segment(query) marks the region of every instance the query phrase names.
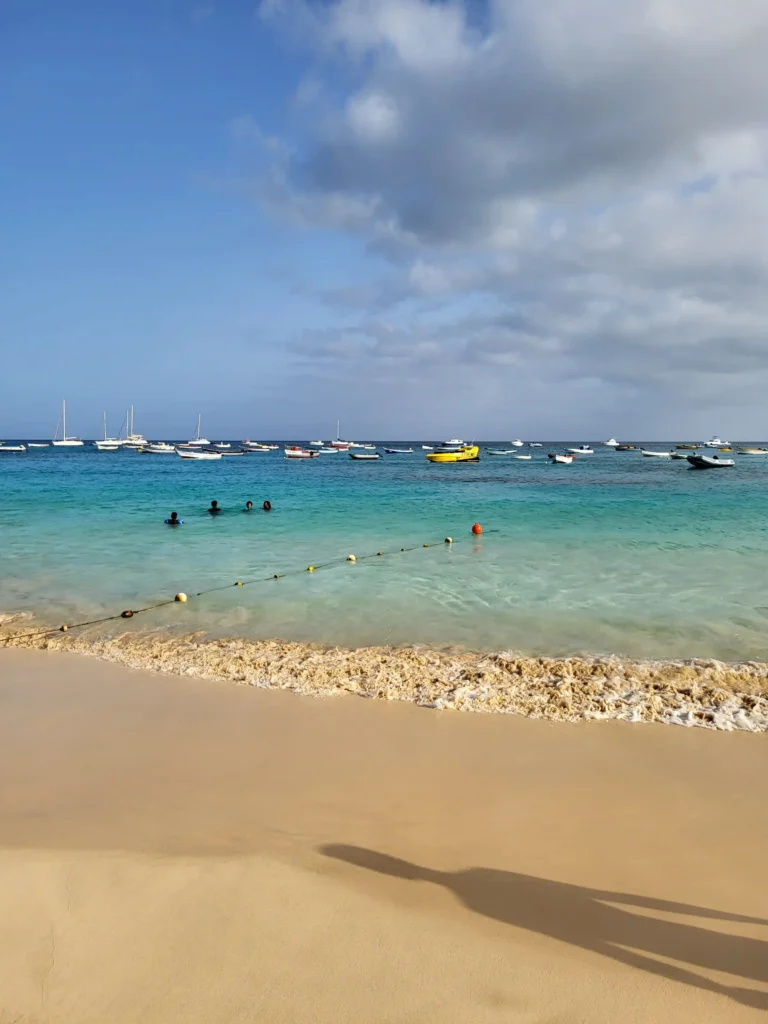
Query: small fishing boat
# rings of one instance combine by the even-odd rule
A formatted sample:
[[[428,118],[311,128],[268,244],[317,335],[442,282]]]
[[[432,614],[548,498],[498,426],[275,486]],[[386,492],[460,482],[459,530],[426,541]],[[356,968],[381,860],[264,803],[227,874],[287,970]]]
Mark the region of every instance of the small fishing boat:
[[[284,449],[284,454],[286,458],[295,459],[300,459],[315,458],[319,457],[319,451],[304,449],[298,446],[289,446]]]
[[[46,448],[50,446],[50,442],[42,443],[29,442],[28,445],[29,448]]]
[[[421,448],[426,451],[431,451],[433,450],[433,446],[426,445],[422,445]]]
[[[616,446],[615,451],[623,452],[628,451],[632,451],[636,450],[636,445],[621,444]]]
[[[218,452],[222,457],[235,457],[244,456],[248,453],[241,449],[232,449]]]
[[[575,456],[571,454],[555,453],[549,453],[547,457],[551,460],[552,464],[564,464],[569,465],[573,463]]]
[[[315,440],[309,442],[310,446],[325,447],[325,442],[321,440]]]
[[[83,446],[84,442],[80,439],[75,437],[68,437],[66,433],[66,404],[64,400],[62,402],[62,410],[59,422],[62,427],[62,436],[59,440],[58,435],[59,423],[57,426],[55,436],[51,443],[55,446]]]
[[[384,451],[389,454],[404,454],[413,453],[413,448],[405,449],[385,448]]]
[[[511,457],[515,460],[531,461],[532,456],[527,454],[523,455],[519,454],[516,454]]]
[[[205,451],[187,448],[186,449],[181,446],[176,446],[176,454],[183,459],[196,460],[217,460],[222,458],[222,452]]]
[[[350,458],[354,460],[369,460],[367,461],[377,460],[381,457],[379,453],[376,452],[372,453],[368,452],[364,453],[358,452],[352,452],[348,452]]]
[[[612,437],[609,440],[602,442],[603,446],[615,449],[619,447],[619,441]]]
[[[426,455],[426,459],[431,462],[436,463],[479,462],[479,448],[475,445],[462,445],[460,448],[452,450],[443,449],[431,452]]]
[[[738,448],[737,453],[741,455],[760,456],[768,456],[768,449],[762,448],[745,447],[743,448]]]
[[[323,447],[319,449],[318,448],[319,454],[339,454],[342,449],[326,447]]]
[[[669,454],[670,459],[675,460],[687,460],[688,456],[684,453],[679,451],[671,451]]]
[[[543,443],[533,442],[529,442],[528,447],[535,448],[539,448],[543,447]]]
[[[643,457],[669,458],[671,457],[671,453],[667,451],[658,451],[641,449],[641,453]]]
[[[22,444],[18,445],[14,445],[0,444],[0,453],[23,453],[27,451],[26,446]]]
[[[492,456],[511,456],[516,454],[516,449],[513,448],[509,449],[499,449],[485,448],[486,453]]]
[[[242,448],[250,452],[268,452],[272,450],[277,450],[278,446],[270,446],[257,442],[253,442],[249,440],[242,441]]]
[[[584,454],[594,454],[593,449],[588,445],[584,444],[577,447],[569,448],[567,450],[568,453],[579,455]]]
[[[689,450],[696,451],[702,445],[694,444],[678,444],[675,449],[682,450]]]
[[[154,454],[174,454],[176,450],[174,446],[164,442],[156,442],[154,443],[148,443],[142,450],[147,453]]]
[[[687,460],[693,469],[725,468],[734,467],[735,463],[733,459],[722,459],[717,455],[708,456],[708,455],[697,454],[687,456]]]
[[[217,450],[225,450],[232,448],[231,443],[223,442],[214,442],[211,447]]]

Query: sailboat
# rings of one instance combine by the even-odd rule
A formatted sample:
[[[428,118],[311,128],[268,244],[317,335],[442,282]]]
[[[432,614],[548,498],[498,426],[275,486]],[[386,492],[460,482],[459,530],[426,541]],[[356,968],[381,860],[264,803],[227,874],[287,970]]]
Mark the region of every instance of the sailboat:
[[[143,435],[135,433],[134,426],[134,407],[132,404],[126,416],[126,428],[127,432],[126,437],[122,444],[124,447],[137,449],[145,447],[147,442]]]
[[[59,424],[57,424],[56,433],[52,443],[55,446],[83,446],[84,442],[80,439],[73,437],[68,437],[66,433],[66,405],[65,400],[62,400],[62,408],[60,422],[62,429],[62,437],[58,440],[58,432]]]
[[[340,421],[337,420],[336,440],[329,443],[328,447],[348,451],[351,445],[351,442],[345,441],[340,439]]]
[[[118,450],[120,446],[120,440],[108,437],[107,435],[106,412],[103,412],[103,439],[93,441],[92,443],[98,450],[113,451]]]
[[[177,446],[177,448],[187,449],[192,448],[198,448],[210,445],[210,441],[206,438],[201,436],[201,415],[198,414],[196,429],[195,435],[193,439],[183,444]]]

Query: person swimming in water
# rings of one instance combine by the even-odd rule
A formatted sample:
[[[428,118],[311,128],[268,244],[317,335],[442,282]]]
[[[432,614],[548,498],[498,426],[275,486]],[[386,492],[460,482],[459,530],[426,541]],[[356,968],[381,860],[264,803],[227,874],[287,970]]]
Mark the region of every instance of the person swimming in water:
[[[246,503],[244,511],[245,511],[249,512],[253,510],[253,502],[249,500]]]
[[[263,504],[262,509],[265,511],[271,511],[272,508],[271,503],[269,500],[265,500]]]
[[[174,511],[171,513],[170,518],[165,519],[165,524],[171,526],[178,526],[183,524],[183,521],[178,517],[178,513]]]
[[[219,506],[217,500],[212,500],[210,508],[208,510],[208,514],[212,516],[217,515],[223,511]]]

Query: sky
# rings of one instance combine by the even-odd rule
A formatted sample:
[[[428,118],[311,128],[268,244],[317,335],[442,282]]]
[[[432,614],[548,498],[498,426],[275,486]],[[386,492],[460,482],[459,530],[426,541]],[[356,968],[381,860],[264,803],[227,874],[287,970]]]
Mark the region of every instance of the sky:
[[[329,438],[340,418],[344,435],[360,438],[701,438],[768,439],[768,2],[751,0],[261,0],[0,0],[0,438],[51,436],[65,396],[70,433],[96,437],[105,409],[111,433],[134,403],[137,429],[152,437],[185,437],[200,414],[207,437]]]

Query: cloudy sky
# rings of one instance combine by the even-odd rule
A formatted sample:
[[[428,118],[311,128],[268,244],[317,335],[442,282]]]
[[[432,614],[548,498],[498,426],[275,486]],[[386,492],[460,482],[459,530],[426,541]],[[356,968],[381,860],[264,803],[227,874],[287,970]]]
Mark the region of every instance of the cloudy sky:
[[[184,435],[201,411],[208,435],[324,437],[342,420],[342,433],[363,437],[434,437],[450,434],[490,438],[694,437],[714,432],[739,438],[768,438],[768,4],[763,0],[432,0],[209,0],[1,0],[0,5],[0,225],[0,436],[50,433],[65,394],[74,431],[93,435],[105,406],[116,429],[128,402],[137,404],[137,426],[150,434]]]

